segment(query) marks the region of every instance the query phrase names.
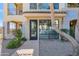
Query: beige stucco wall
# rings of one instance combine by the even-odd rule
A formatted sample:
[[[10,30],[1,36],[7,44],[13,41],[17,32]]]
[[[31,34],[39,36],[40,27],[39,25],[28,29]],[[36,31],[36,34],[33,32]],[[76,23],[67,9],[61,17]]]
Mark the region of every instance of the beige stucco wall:
[[[79,24],[77,24],[75,28],[75,38],[79,44]]]
[[[11,38],[12,35],[7,33],[7,22],[9,21],[13,21],[22,22],[23,27],[22,28],[23,35],[29,40],[30,38],[30,27],[29,29],[30,24],[28,23],[30,23],[30,19],[37,19],[38,20],[38,24],[39,24],[39,20],[44,19],[50,19],[50,13],[25,13],[22,15],[8,15],[7,12],[8,11],[7,8],[7,4],[4,4],[4,10],[5,14],[4,19],[4,28],[5,26],[4,31],[4,35],[6,39]],[[23,12],[28,11],[29,10],[29,6],[28,3],[24,3],[23,6]],[[59,17],[59,21],[61,21],[61,18],[60,17],[63,17],[67,14],[56,14],[54,15],[58,18]],[[59,25],[60,27],[61,29],[61,25]],[[38,38],[39,36],[39,35],[38,33]],[[39,30],[37,31],[39,32]],[[61,8],[60,7],[60,9],[61,9]]]
[[[24,26],[24,29],[23,29],[26,39],[29,40],[30,38],[30,32],[29,34],[30,30],[29,25],[30,27],[29,22],[29,21],[30,20],[26,19],[23,26]]]
[[[23,27],[22,28],[23,30],[22,31],[24,36],[26,35],[23,33],[27,32],[23,29],[25,29],[25,23],[26,25],[25,21],[26,23],[26,18],[25,17],[21,15],[16,15],[14,16],[10,15],[12,16],[7,16],[6,19],[8,20],[4,20],[4,37],[5,39],[9,39],[14,37],[12,34],[7,32],[8,31],[7,27],[8,28],[7,24],[9,23],[7,22],[13,21],[18,22],[22,22]]]
[[[26,39],[27,37],[28,42],[30,38],[30,19],[35,20],[33,19],[38,20],[38,29],[39,27],[39,20],[44,20],[42,19],[46,20],[44,19],[48,20],[46,19],[52,20],[48,17],[49,18],[40,18],[38,17],[34,18],[36,17],[32,18],[28,18],[24,16],[9,16],[8,19],[8,21],[19,21],[22,22],[22,27],[23,37],[24,35]],[[12,38],[13,38],[12,34],[8,34],[7,31],[7,22],[4,23],[5,29],[5,36],[7,39]],[[59,27],[60,28],[62,28],[62,26],[61,22],[62,18],[57,18],[55,19],[59,19],[59,24],[60,22]],[[38,31],[38,41],[39,39],[39,29]],[[18,20],[16,20],[16,19],[17,19]]]

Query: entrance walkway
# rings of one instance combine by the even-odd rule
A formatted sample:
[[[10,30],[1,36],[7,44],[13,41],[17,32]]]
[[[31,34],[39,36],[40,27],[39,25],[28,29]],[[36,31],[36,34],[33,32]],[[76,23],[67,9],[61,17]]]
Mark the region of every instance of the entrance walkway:
[[[10,39],[3,39],[1,45],[2,46],[1,49],[1,56],[10,56],[10,55],[14,53],[12,52],[15,52],[17,48],[13,49],[7,49],[6,47],[10,40],[11,41]]]
[[[2,44],[2,40],[0,38],[0,55],[1,57],[1,52]]]
[[[34,56],[38,56],[39,54],[39,41],[37,40],[29,40],[31,41],[26,41],[22,46],[17,49],[17,50],[24,49],[33,49],[34,50],[33,55]],[[11,55],[13,56],[17,56],[16,51]]]
[[[16,56],[17,56],[16,51],[16,50],[23,49],[34,49],[34,51],[33,56],[40,56],[38,55],[43,56],[65,56],[72,55],[73,49],[71,44],[69,43],[71,42],[65,42],[58,40],[56,40],[52,39],[54,40],[49,39],[51,40],[45,39],[41,39],[39,40],[41,41],[35,40],[26,41],[22,46],[17,49],[5,49],[3,46],[2,52],[4,53],[9,53],[9,55]],[[6,46],[6,42],[9,40],[4,40]],[[6,55],[7,54],[5,54],[5,55]]]
[[[39,51],[40,56],[65,56],[72,55],[73,50],[72,46],[69,42],[65,42],[57,40],[49,40],[45,39],[47,40],[43,39],[45,40],[41,39],[40,40],[39,49],[40,53]]]

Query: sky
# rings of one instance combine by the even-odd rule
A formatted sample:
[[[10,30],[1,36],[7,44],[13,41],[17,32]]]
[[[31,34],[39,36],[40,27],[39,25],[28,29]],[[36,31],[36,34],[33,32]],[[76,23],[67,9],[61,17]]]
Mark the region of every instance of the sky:
[[[0,27],[4,26],[3,25],[3,20],[4,16],[3,9],[3,3],[0,3]],[[11,14],[15,14],[14,10],[14,6],[11,2],[9,5],[9,9],[11,13]]]
[[[3,16],[4,18],[3,11],[3,3],[0,3],[0,27],[4,26],[3,25]]]

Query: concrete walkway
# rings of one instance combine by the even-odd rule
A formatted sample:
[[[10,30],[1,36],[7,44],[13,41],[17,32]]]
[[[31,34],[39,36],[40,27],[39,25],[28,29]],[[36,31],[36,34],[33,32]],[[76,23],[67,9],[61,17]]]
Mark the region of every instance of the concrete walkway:
[[[1,50],[1,55],[4,56],[11,56],[9,55],[13,54],[13,52],[15,52],[17,48],[15,49],[7,49],[6,47],[10,40],[11,39],[4,39],[6,40],[2,40],[2,42],[1,47],[2,45]]]
[[[34,56],[40,56],[38,55],[43,56],[65,56],[72,55],[73,51],[72,44],[71,46],[70,42],[65,42],[57,40],[47,40],[43,39],[45,40],[41,39],[40,41],[35,40],[27,41],[19,48],[16,50],[23,49],[34,49],[33,57]],[[11,55],[13,56],[17,56],[16,52]]]
[[[17,48],[15,49],[7,49],[6,47],[9,42],[11,39],[3,39],[3,34],[0,34],[0,55],[3,56],[11,56],[9,55],[13,54],[14,50],[15,52]]]
[[[71,42],[65,42],[57,40],[47,40],[43,39],[45,40],[41,39],[40,42],[39,50],[40,52],[39,51],[40,56],[65,56],[72,55],[73,49],[71,44],[69,43]]]
[[[70,42],[65,42],[58,40],[51,40],[45,39],[47,40],[43,39],[45,40],[41,39],[39,40],[41,41],[35,40],[26,41],[22,46],[17,49],[6,49],[6,44],[11,40],[3,40],[2,43],[2,50],[1,51],[2,55],[8,56],[7,55],[11,56],[9,55],[13,56],[17,56],[16,51],[16,50],[25,49],[33,49],[34,50],[33,55],[34,56],[40,56],[38,55],[43,56],[65,56],[72,55],[73,51],[72,44],[71,46]]]
[[[0,40],[0,55],[1,57],[1,52],[2,44],[2,40]]]
[[[19,48],[16,50],[25,49],[33,49],[34,50],[33,55],[34,56],[38,56],[39,54],[39,41],[37,40],[29,40],[31,41],[27,41]],[[11,55],[13,56],[17,56],[16,51],[14,51],[16,52]]]

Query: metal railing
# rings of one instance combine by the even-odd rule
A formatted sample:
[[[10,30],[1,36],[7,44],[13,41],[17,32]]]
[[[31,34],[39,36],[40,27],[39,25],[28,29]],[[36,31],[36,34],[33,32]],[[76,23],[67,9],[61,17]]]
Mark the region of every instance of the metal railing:
[[[55,30],[58,34],[59,32],[59,35],[64,37],[66,39],[72,44],[73,48],[73,55],[79,55],[79,44],[78,43],[73,37],[66,33],[61,31],[61,30],[54,28],[51,30]]]

